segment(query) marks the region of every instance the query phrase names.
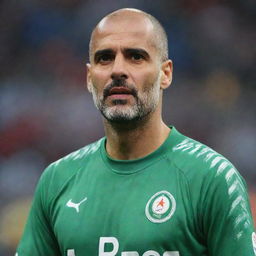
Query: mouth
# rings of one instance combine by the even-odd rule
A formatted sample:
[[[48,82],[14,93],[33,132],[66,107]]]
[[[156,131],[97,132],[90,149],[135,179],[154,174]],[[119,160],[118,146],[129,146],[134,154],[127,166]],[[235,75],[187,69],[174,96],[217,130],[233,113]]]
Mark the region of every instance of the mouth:
[[[113,87],[111,90],[110,88],[109,95],[126,94],[132,94],[132,90],[126,87]]]
[[[130,96],[133,96],[134,94],[132,90],[126,87],[114,87],[109,90],[108,96],[115,99],[125,99]]]

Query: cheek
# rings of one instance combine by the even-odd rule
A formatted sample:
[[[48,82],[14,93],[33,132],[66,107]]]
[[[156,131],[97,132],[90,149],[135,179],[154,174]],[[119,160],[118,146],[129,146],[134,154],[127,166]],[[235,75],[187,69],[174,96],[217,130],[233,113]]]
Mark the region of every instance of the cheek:
[[[103,72],[101,72],[93,71],[91,74],[91,81],[93,86],[97,92],[97,93],[101,93],[99,92],[103,91],[103,89],[106,83],[106,79]]]
[[[151,72],[147,73],[142,82],[142,91],[150,91],[152,88],[157,82],[159,77],[159,73],[154,72]]]
[[[105,78],[109,77],[110,74],[109,67],[106,67],[102,66],[104,67],[93,66],[91,70],[91,76],[96,79],[107,79]]]

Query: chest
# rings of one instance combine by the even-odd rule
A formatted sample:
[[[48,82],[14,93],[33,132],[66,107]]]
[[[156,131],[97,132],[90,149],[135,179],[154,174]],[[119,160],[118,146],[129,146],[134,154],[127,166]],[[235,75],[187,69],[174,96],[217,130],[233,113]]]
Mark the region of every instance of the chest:
[[[54,204],[52,217],[53,229],[60,246],[63,255],[74,256],[92,255],[113,256],[117,255],[128,256],[153,255],[178,256],[181,247],[186,246],[195,239],[194,218],[186,183],[179,173],[163,167],[158,170],[156,166],[143,172],[127,175],[119,175],[106,170],[85,170],[85,174],[70,180],[63,188]]]

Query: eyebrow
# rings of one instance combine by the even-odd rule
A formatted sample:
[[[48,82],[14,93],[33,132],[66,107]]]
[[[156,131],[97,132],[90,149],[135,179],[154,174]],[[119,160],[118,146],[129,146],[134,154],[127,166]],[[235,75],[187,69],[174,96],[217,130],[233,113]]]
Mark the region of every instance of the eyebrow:
[[[143,56],[148,59],[150,58],[150,57],[147,51],[141,48],[125,48],[121,51],[126,55],[135,54],[139,54]],[[105,49],[104,49],[96,51],[94,55],[94,61],[98,61],[96,60],[101,56],[106,54],[109,55],[115,55],[115,51],[113,49],[109,48]]]

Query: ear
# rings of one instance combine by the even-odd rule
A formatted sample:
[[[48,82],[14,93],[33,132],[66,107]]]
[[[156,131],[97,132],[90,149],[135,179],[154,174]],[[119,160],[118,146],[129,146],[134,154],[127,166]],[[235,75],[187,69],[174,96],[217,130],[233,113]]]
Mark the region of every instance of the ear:
[[[86,65],[87,69],[86,78],[87,84],[87,88],[90,93],[92,92],[92,88],[91,73],[91,64],[87,63]]]
[[[170,60],[166,60],[166,61],[162,63],[161,70],[161,89],[165,89],[169,87],[172,81],[173,65],[172,61]]]

